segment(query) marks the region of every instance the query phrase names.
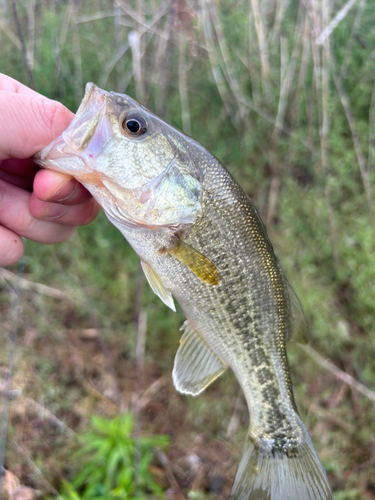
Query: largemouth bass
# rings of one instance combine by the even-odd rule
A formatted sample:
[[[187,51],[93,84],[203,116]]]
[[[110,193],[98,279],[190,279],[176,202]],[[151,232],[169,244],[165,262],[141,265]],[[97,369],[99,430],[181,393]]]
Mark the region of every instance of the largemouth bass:
[[[91,83],[86,86],[85,96],[72,123],[62,135],[35,156],[35,161],[43,167],[72,175],[89,190],[102,207],[108,218],[122,233],[139,256],[147,279],[154,292],[174,311],[174,298],[180,305],[187,318],[173,368],[174,385],[181,393],[197,395],[229,367],[233,370],[243,390],[250,413],[250,426],[230,496],[231,500],[324,500],[333,499],[325,472],[295,405],[286,351],[287,339],[306,342],[306,323],[299,301],[279,266],[265,228],[253,203],[219,161],[202,146],[156,116],[128,96],[102,90]]]

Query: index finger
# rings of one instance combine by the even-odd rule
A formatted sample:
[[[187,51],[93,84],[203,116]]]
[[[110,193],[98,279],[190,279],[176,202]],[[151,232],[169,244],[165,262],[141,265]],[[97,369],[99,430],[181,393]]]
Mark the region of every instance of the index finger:
[[[37,96],[41,96],[37,92],[33,90],[7,75],[0,73],[0,90],[21,94],[27,94]]]
[[[0,122],[0,161],[9,158],[26,158],[30,157],[38,151],[46,146],[66,129],[75,115],[59,102],[48,99],[36,93],[29,93],[29,92],[17,94],[4,90],[0,92],[0,114],[2,118]]]

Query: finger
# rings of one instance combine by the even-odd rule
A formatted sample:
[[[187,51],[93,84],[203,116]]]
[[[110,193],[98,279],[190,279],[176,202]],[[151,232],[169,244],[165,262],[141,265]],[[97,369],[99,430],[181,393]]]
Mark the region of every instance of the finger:
[[[33,194],[30,201],[30,211],[33,216],[37,218],[62,224],[75,225],[86,225],[90,223],[95,219],[99,212],[100,208],[96,201],[92,198],[86,203],[79,205],[69,206],[58,203],[52,203],[41,201]]]
[[[33,179],[17,175],[14,175],[10,173],[0,170],[0,179],[8,183],[28,191],[31,192],[33,187]]]
[[[39,168],[30,158],[22,159],[13,158],[9,158],[9,159],[2,161],[0,166],[0,170],[17,175],[21,175],[27,177],[33,178],[39,169]]]
[[[34,192],[37,198],[43,201],[59,202],[68,205],[78,205],[88,201],[91,197],[90,193],[79,183],[71,177],[57,172],[43,169],[39,171],[35,177],[34,184]]]
[[[31,240],[47,244],[51,244],[63,241],[69,238],[74,231],[74,226],[58,224],[50,221],[44,221],[36,219],[31,213],[29,207],[31,194],[17,187],[11,185],[0,180],[0,225],[5,226],[10,230]]]
[[[0,265],[1,267],[10,265],[16,262],[20,259],[23,254],[24,250],[24,245],[21,237],[11,231],[5,227],[0,226]]]
[[[37,95],[41,95],[35,91],[26,86],[14,79],[4,74],[0,73],[0,90],[2,90],[16,93],[32,95],[34,96]]]
[[[50,100],[38,94],[36,96],[28,94],[17,94],[5,91],[0,91],[0,108],[1,112],[0,131],[1,143],[0,156],[0,160],[11,158],[28,158],[47,145],[65,130],[68,126],[73,118],[73,114],[59,102]]]

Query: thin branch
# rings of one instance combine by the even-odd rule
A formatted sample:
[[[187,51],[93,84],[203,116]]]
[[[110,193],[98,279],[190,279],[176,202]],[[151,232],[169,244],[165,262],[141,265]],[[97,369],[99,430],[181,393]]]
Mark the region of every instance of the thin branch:
[[[330,361],[324,358],[314,349],[308,345],[300,345],[304,352],[308,355],[317,363],[325,369],[331,373],[337,378],[343,382],[356,390],[362,394],[367,397],[375,403],[375,392],[374,392],[356,380],[350,375],[346,373],[340,369]]]
[[[261,16],[258,0],[250,0],[251,7],[253,12],[255,27],[258,41],[260,61],[261,61],[262,81],[264,92],[266,99],[268,99],[270,92],[270,70],[268,50],[266,37],[262,19]]]
[[[6,280],[12,283],[17,283],[19,287],[23,290],[31,290],[41,294],[47,295],[54,298],[62,300],[66,300],[73,303],[77,304],[77,298],[70,295],[62,291],[52,287],[42,284],[35,282],[30,281],[24,278],[20,278],[15,274],[4,268],[0,268],[0,276]]]
[[[330,23],[321,33],[317,38],[315,42],[317,45],[321,45],[332,33],[338,25],[346,16],[350,10],[357,0],[349,0],[341,10],[337,13],[335,17]],[[323,0],[323,4],[328,1],[327,0]]]
[[[76,433],[62,421],[55,416],[52,412],[40,404],[36,401],[26,396],[23,401],[23,402],[34,407],[37,412],[42,419],[46,419],[50,421],[57,427],[65,431],[73,437],[77,437]]]
[[[29,0],[27,7],[28,13],[28,33],[27,56],[28,62],[30,69],[33,69],[34,63],[34,59],[35,37],[35,14],[36,0]]]
[[[130,47],[129,41],[125,42],[115,54],[111,60],[107,63],[103,69],[102,73],[103,73],[99,83],[99,87],[105,88],[110,74],[116,65]],[[166,13],[168,11],[170,0],[168,0],[162,4],[159,9],[155,14],[151,22],[145,25],[144,25],[143,29],[139,30],[139,36],[141,37],[151,29]],[[124,8],[123,2],[116,0],[120,7]]]
[[[374,80],[369,111],[369,126],[368,153],[367,168],[367,172],[370,172],[370,170],[373,166],[373,161],[375,145],[375,82]]]
[[[35,84],[33,74],[28,62],[26,44],[23,36],[21,27],[17,11],[16,0],[11,1],[12,6],[12,10],[17,30],[18,37],[20,41],[22,47],[22,51],[24,62],[25,68],[28,75],[30,87],[35,90]]]
[[[133,73],[136,85],[135,87],[136,93],[136,97],[139,102],[143,102],[144,98],[144,92],[142,76],[141,65],[140,40],[140,36],[138,32],[133,30],[129,33],[128,38],[131,47],[132,57]]]
[[[336,89],[342,104],[350,129],[356,154],[362,180],[365,192],[370,217],[373,213],[372,196],[372,191],[366,167],[366,162],[362,152],[360,139],[348,99],[345,93],[341,82],[337,77],[335,73],[331,52],[330,54],[330,58],[332,74]]]
[[[18,281],[16,288],[16,294],[13,311],[14,317],[10,339],[10,346],[8,354],[8,372],[6,382],[7,387],[5,393],[5,402],[3,408],[3,410],[0,440],[0,500],[2,497],[2,492],[4,472],[4,465],[7,439],[10,405],[12,385],[16,351],[21,307],[20,308],[21,300],[21,289]],[[24,268],[24,261],[22,259],[18,267],[19,273],[22,276]]]
[[[140,398],[142,378],[144,363],[145,346],[147,326],[147,312],[141,308],[138,319],[137,332],[136,352],[135,356],[136,370],[136,379],[134,399],[135,399],[134,410],[134,414],[137,421],[140,421],[140,411],[141,409],[139,404],[141,397]],[[140,429],[137,436],[140,437]]]
[[[346,56],[352,53],[352,49],[356,39],[355,35],[357,34],[360,26],[364,9],[367,0],[360,0],[360,4],[358,10],[351,32],[350,37],[346,46],[341,66],[339,77],[340,82],[345,79],[348,71],[350,58]]]
[[[116,17],[117,15],[115,11],[115,13],[111,12],[100,11],[94,13],[80,16],[76,18],[74,22],[77,24],[89,22],[106,18]]]
[[[235,71],[231,61],[232,61],[227,45],[225,41],[225,36],[220,21],[219,15],[215,7],[214,3],[209,4],[209,6],[212,19],[212,24],[214,28],[219,45],[221,55],[223,64],[222,65],[223,71],[233,95],[236,100],[239,117],[239,121],[244,118],[245,113],[243,107],[240,103],[243,96],[238,82],[235,76]]]
[[[45,485],[47,489],[53,493],[58,500],[63,500],[63,499],[58,492],[54,487],[46,478],[41,471],[34,461],[32,460],[31,455],[28,451],[24,450],[15,440],[12,440],[11,445],[16,453],[24,458],[29,465],[33,471],[42,481]]]
[[[324,42],[324,49],[323,53],[315,43],[312,43],[312,50],[314,65],[314,79],[318,105],[319,131],[321,155],[321,161],[325,184],[324,190],[330,228],[331,244],[333,256],[336,267],[338,267],[338,252],[337,248],[338,238],[338,231],[332,206],[331,193],[328,181],[329,171],[328,141],[329,125],[329,81],[328,62],[327,62],[329,46],[329,39]],[[319,31],[321,23],[320,15],[321,11],[316,0],[310,2],[310,15],[313,26],[312,32],[315,33]],[[322,12],[323,20],[328,18],[328,5],[324,0]]]
[[[187,42],[184,36],[182,34],[178,37],[179,47],[178,72],[179,93],[180,97],[181,110],[181,114],[184,134],[185,133],[190,136],[191,134],[191,125],[190,118],[189,99],[187,85],[187,75],[188,71],[187,56]]]
[[[213,38],[212,26],[211,23],[208,10],[208,0],[201,0],[201,21],[203,26],[205,39],[210,61],[212,73],[219,93],[225,108],[227,115],[233,120],[233,115],[230,95],[224,80],[218,59]]]
[[[171,61],[171,57],[173,46],[173,42],[174,32],[173,28],[175,20],[175,16],[176,0],[171,0],[171,1],[167,23],[167,41],[165,50],[164,55],[164,59],[162,67],[161,80],[161,91],[159,96],[157,110],[157,114],[162,118],[164,117],[167,94],[169,86],[170,72]]]
[[[281,162],[279,156],[279,152],[280,130],[284,127],[286,115],[288,108],[289,100],[300,51],[301,41],[301,36],[303,27],[302,18],[303,6],[300,4],[297,23],[294,34],[294,42],[291,54],[288,61],[288,51],[287,40],[284,36],[280,37],[280,89],[278,107],[274,130],[272,136],[270,156],[270,165],[272,174],[268,199],[267,226],[274,223],[276,216],[279,195],[281,184]]]
[[[17,49],[21,51],[22,49],[22,45],[20,41],[17,37],[8,27],[4,18],[1,15],[0,20],[0,28],[7,36]]]

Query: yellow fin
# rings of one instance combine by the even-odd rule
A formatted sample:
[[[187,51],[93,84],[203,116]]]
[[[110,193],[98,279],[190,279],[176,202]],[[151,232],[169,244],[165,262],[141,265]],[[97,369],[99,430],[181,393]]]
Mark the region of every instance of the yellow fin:
[[[214,264],[206,257],[192,247],[177,238],[177,246],[167,252],[184,264],[199,278],[204,282],[210,285],[218,285],[220,282],[220,275]]]
[[[227,367],[223,363],[190,326],[186,320],[181,329],[183,334],[180,340],[180,345],[176,355],[172,375],[175,387],[179,392],[196,396],[201,392],[211,383],[225,371]]]
[[[149,264],[142,260],[141,261],[142,268],[149,284],[151,288],[154,292],[163,302],[175,312],[176,310],[171,292],[166,289],[159,276],[153,269]]]
[[[290,284],[286,280],[286,286],[289,298],[288,310],[290,319],[289,334],[287,339],[302,344],[307,344],[308,340],[308,333],[306,321],[304,313],[300,302],[296,294]]]

